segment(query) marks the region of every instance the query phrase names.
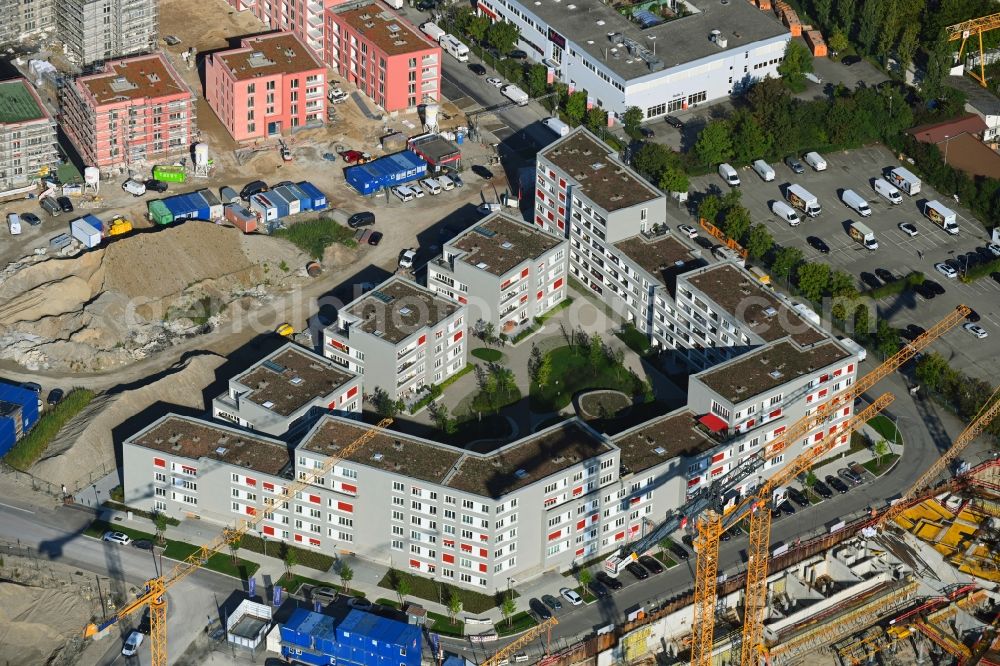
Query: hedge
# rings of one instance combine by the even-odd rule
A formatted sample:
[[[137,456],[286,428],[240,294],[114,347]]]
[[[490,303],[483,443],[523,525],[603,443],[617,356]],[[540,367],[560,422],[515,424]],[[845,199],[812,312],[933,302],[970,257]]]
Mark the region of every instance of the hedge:
[[[459,379],[466,374],[473,371],[475,365],[467,364],[462,369],[439,384],[431,384],[427,385],[426,395],[414,404],[409,410],[409,414],[414,414],[428,405],[443,394],[444,390],[453,384]]]
[[[968,267],[960,278],[961,281],[967,283],[972,282],[984,277],[990,276],[992,273],[1000,271],[1000,257],[984,264]]]
[[[897,295],[909,290],[925,281],[925,277],[923,273],[918,271],[913,271],[903,278],[882,285],[882,286],[868,290],[865,294],[876,300],[890,296]]]
[[[304,567],[323,572],[330,571],[335,561],[333,557],[313,550],[298,547],[284,543],[276,539],[268,539],[267,544],[267,556],[279,559],[283,559],[283,553],[287,551],[295,551],[297,556],[296,564]],[[239,549],[261,554],[265,554],[264,542],[260,537],[250,534],[246,534],[242,537]]]

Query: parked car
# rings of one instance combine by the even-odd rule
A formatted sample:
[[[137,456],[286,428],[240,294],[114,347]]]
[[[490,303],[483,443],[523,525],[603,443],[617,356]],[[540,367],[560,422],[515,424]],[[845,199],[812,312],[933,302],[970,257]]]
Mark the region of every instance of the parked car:
[[[639,131],[643,138],[647,138],[647,139],[651,138],[655,136],[655,132],[651,128],[645,127],[639,127]]]
[[[995,257],[1000,257],[1000,244],[990,242],[985,248]]]
[[[504,81],[497,77],[490,77],[486,79],[487,83],[499,89],[504,87]]]
[[[152,541],[145,539],[139,540],[133,540],[131,545],[136,549],[148,551],[152,551],[154,545]]]
[[[554,596],[549,594],[541,596],[541,600],[545,605],[553,610],[562,610],[562,605],[560,600]]]
[[[416,197],[412,189],[406,186],[396,186],[391,188],[392,193],[404,203],[411,201]]]
[[[646,580],[649,576],[649,572],[643,567],[635,562],[632,562],[626,565],[626,570],[638,580]]]
[[[600,571],[595,576],[597,580],[612,590],[619,590],[623,588],[623,583],[618,579],[613,577],[604,571]]]
[[[131,657],[136,655],[143,642],[144,637],[143,634],[138,631],[132,631],[124,643],[121,654],[126,657]]]
[[[1000,271],[993,271],[995,272],[991,272],[990,276],[995,282],[1000,283]]]
[[[71,201],[68,197],[64,196],[56,197],[56,202],[59,206],[61,211],[69,213],[74,211],[73,205]]]
[[[398,264],[400,268],[409,269],[413,267],[416,256],[415,250],[411,249],[406,249],[401,253]]]
[[[363,610],[370,609],[373,605],[371,601],[363,597],[352,597],[347,602],[349,607],[355,609]]]
[[[698,237],[698,231],[692,225],[683,224],[678,226],[678,230],[689,238],[693,239]]]
[[[862,57],[855,55],[849,55],[842,58],[841,61],[842,64],[849,67],[862,61]]]
[[[877,277],[887,284],[893,282],[895,282],[898,278],[890,271],[886,269],[882,268],[878,268],[873,271]]]
[[[49,213],[50,216],[58,216],[62,211],[60,206],[54,197],[48,196],[50,197],[44,197],[39,200],[39,204],[42,209]]]
[[[830,250],[829,246],[821,239],[815,236],[808,236],[807,241],[808,245],[823,254],[829,254]]]
[[[168,183],[155,179],[149,179],[144,182],[144,185],[147,191],[153,191],[159,193],[165,193],[168,189]]]
[[[825,499],[829,499],[833,496],[833,492],[823,481],[817,480],[813,486],[813,490],[821,497]]]
[[[777,508],[785,515],[795,515],[796,511],[792,503],[787,500],[779,504]]]
[[[42,390],[42,386],[36,382],[24,382],[19,385],[24,389],[29,390],[37,394],[40,394]]]
[[[873,289],[877,288],[882,286],[882,282],[873,274],[868,272],[861,272],[860,277],[861,281],[867,286]]]
[[[458,173],[456,172],[449,171],[447,175],[449,179],[453,182],[456,188],[464,187],[464,182]]]
[[[469,63],[468,68],[470,71],[478,76],[482,76],[486,74],[486,68],[482,64],[476,63]]]
[[[925,279],[923,284],[925,284],[933,291],[936,296],[940,296],[945,294],[946,292],[945,288],[941,284],[934,280],[930,279]]]
[[[933,299],[936,295],[935,291],[928,285],[925,283],[916,284],[913,288],[918,294],[927,300]]]
[[[926,329],[916,324],[909,324],[906,328],[901,331],[901,336],[911,342],[915,340],[926,332]]]
[[[64,397],[64,393],[63,389],[57,388],[52,388],[47,397],[47,404],[51,405],[55,405],[59,403]]]
[[[850,469],[848,468],[842,468],[837,471],[838,475],[848,483],[855,486],[863,484],[863,478]]]
[[[553,617],[552,611],[541,601],[535,597],[529,600],[529,608],[542,620],[546,620]]]
[[[472,171],[481,178],[485,180],[491,180],[494,175],[488,168],[482,165],[473,165],[471,168]]]
[[[681,560],[689,560],[690,553],[682,546],[674,542],[669,549],[675,556]]]
[[[21,213],[20,216],[21,221],[31,226],[39,226],[41,222],[40,218],[36,215],[32,213]]]
[[[589,591],[597,598],[605,598],[610,596],[610,592],[607,587],[595,580],[590,582],[588,586]]]
[[[580,595],[574,590],[568,587],[560,588],[560,594],[573,605],[578,605],[582,604],[582,599]]]
[[[146,188],[145,183],[130,179],[124,182],[122,186],[123,191],[133,195],[135,197],[143,196],[146,192]]]
[[[329,101],[334,104],[338,104],[346,102],[349,96],[345,91],[338,87],[329,89],[328,96]]]
[[[941,262],[934,265],[935,270],[936,270],[947,278],[952,279],[957,277],[958,271],[946,262]]]
[[[848,492],[849,488],[842,480],[833,475],[827,475],[824,480],[826,484],[839,493],[843,494]]]
[[[805,171],[804,165],[802,163],[798,158],[793,155],[789,155],[784,159],[784,163],[796,174],[803,174]]]
[[[375,215],[371,212],[366,211],[353,214],[348,220],[348,226],[353,229],[361,227],[373,225],[375,221]]]
[[[793,502],[801,507],[805,507],[809,506],[809,501],[801,491],[790,486],[787,490],[788,496],[791,500]]]
[[[664,569],[663,565],[654,557],[649,555],[644,555],[639,557],[639,562],[654,575],[662,573]]]
[[[247,201],[254,195],[267,191],[268,187],[264,181],[260,180],[254,180],[244,186],[240,192],[240,198]]]
[[[127,535],[123,533],[114,531],[109,531],[104,533],[102,540],[106,542],[119,544],[120,545],[129,545],[131,542],[131,538]]]
[[[340,154],[343,160],[349,164],[353,165],[356,164],[363,164],[371,159],[371,155],[365,152],[354,150],[346,150]]]
[[[528,55],[524,50],[519,49],[515,49],[508,52],[508,57],[515,60],[523,60],[527,59]]]
[[[979,339],[983,339],[988,337],[988,333],[985,329],[978,325],[973,323],[966,323],[963,327],[965,330]]]
[[[918,236],[919,232],[916,226],[912,223],[907,222],[903,222],[898,225],[899,229],[911,237]]]
[[[674,116],[669,115],[665,117],[665,122],[672,127],[678,129],[678,130],[683,129],[684,125],[682,121]]]
[[[372,231],[368,239],[368,244],[371,246],[376,246],[380,243],[384,236],[382,232]]]

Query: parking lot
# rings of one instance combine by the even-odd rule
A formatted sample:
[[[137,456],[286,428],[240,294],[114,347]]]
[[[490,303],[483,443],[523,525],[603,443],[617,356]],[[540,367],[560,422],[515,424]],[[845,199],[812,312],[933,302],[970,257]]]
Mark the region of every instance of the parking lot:
[[[921,192],[893,207],[873,190],[873,183],[887,167],[901,166],[894,156],[881,146],[824,155],[829,168],[818,173],[806,165],[806,172],[797,176],[784,163],[773,163],[776,179],[765,183],[750,167],[740,170],[742,198],[754,221],[764,223],[779,245],[801,249],[807,262],[824,262],[855,277],[860,290],[870,288],[860,280],[861,273],[884,269],[898,277],[917,270],[944,286],[947,292],[929,301],[912,292],[878,301],[879,316],[898,329],[914,323],[926,328],[962,302],[978,312],[990,337],[980,340],[965,331],[953,331],[935,343],[935,348],[952,362],[953,367],[980,377],[995,376],[1000,370],[1000,283],[988,277],[968,285],[937,273],[933,264],[950,260],[962,267],[965,262],[963,255],[989,243],[989,236],[978,220],[970,219],[949,195],[942,195],[923,183]],[[816,218],[806,218],[794,228],[776,218],[769,204],[782,199],[787,186],[796,182],[818,198],[823,212]],[[957,212],[960,235],[951,237],[921,214],[924,202],[936,199]],[[851,239],[846,230],[851,221],[862,221],[875,232],[880,249],[870,252]],[[850,188],[868,201],[873,215],[863,218],[842,202],[840,194]],[[694,180],[692,188],[704,191],[712,187],[729,189],[716,173]],[[826,255],[808,245],[808,237],[819,237],[830,249]],[[920,233],[912,238],[897,228],[904,221],[915,225]]]

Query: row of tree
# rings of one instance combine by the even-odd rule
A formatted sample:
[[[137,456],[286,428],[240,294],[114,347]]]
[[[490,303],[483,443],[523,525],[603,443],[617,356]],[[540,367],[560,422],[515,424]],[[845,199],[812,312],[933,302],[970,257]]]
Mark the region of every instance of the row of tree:
[[[936,352],[930,352],[918,361],[915,370],[915,376],[920,385],[961,418],[967,422],[975,418],[993,393],[993,387],[986,381],[969,376],[951,367],[946,359]],[[1000,420],[994,420],[985,430],[996,437],[1000,437]]]

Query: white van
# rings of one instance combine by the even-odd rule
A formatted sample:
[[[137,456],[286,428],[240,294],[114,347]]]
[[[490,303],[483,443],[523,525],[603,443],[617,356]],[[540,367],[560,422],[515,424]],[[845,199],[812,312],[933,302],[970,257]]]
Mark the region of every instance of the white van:
[[[560,137],[566,136],[569,133],[570,129],[569,125],[555,117],[548,117],[543,120],[542,124],[554,132]]]
[[[7,219],[10,235],[18,235],[22,233],[21,222],[20,216],[16,213],[8,213]]]
[[[393,194],[399,198],[403,203],[411,201],[415,198],[413,191],[408,187],[404,185],[400,185],[392,188]]]
[[[727,163],[719,164],[718,171],[719,174],[727,184],[734,187],[740,186],[741,182],[738,173],[732,166]]]
[[[754,170],[765,182],[769,182],[775,180],[775,171],[767,162],[761,159],[758,159],[753,162],[752,166]]]
[[[772,213],[777,216],[780,220],[787,222],[791,226],[797,226],[800,224],[801,220],[794,208],[782,201],[774,201],[771,206]]]
[[[420,185],[429,195],[436,195],[441,193],[442,189],[440,184],[434,178],[428,178],[420,181]]]
[[[845,189],[842,195],[842,199],[845,204],[854,210],[863,217],[867,217],[871,215],[872,212],[866,200],[851,189]]]
[[[448,176],[444,175],[439,175],[436,179],[439,184],[444,191],[448,191],[455,188],[455,184]]]
[[[901,204],[902,198],[900,191],[892,183],[880,178],[875,180],[874,186],[874,190],[892,204],[895,205]]]
[[[803,160],[816,171],[823,171],[827,169],[827,163],[823,157],[817,152],[809,152],[803,156]]]

